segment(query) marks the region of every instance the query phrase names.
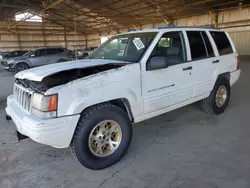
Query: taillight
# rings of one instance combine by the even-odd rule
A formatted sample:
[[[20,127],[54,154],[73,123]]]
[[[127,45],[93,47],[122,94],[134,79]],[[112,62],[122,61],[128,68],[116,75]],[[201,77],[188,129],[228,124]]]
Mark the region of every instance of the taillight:
[[[241,69],[240,68],[240,59],[238,55],[237,57],[237,70]]]

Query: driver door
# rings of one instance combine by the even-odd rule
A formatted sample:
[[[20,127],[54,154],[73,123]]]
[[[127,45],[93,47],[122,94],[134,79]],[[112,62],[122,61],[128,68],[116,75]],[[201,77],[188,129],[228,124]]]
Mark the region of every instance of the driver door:
[[[31,53],[29,60],[32,67],[36,67],[38,66],[45,65],[46,63],[46,61],[44,57],[45,54],[44,49],[40,49],[36,50],[32,55]]]
[[[168,32],[162,35],[161,39],[158,42],[151,54],[146,63],[146,67],[152,57],[165,57],[167,61],[167,68],[163,68],[156,70],[152,70],[146,69],[142,74],[142,93],[144,101],[144,114],[149,114],[161,110],[167,110],[167,108],[172,106],[177,105],[188,100],[192,98],[194,93],[193,89],[192,76],[192,63],[187,61],[187,57],[186,46],[184,38],[182,31],[174,31],[172,32]]]

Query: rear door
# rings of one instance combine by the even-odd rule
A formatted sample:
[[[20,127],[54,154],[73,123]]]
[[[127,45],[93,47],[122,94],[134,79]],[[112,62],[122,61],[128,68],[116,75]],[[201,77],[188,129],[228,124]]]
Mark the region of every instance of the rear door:
[[[215,52],[210,41],[209,34],[208,36],[209,33],[205,31],[199,31],[189,30],[191,31],[186,31],[189,43],[191,57],[191,61],[193,64],[193,69],[192,76],[193,74],[194,92],[194,96],[197,97],[208,93],[212,90],[214,83],[214,81],[213,76],[216,70],[217,58],[215,55]]]
[[[210,31],[210,33],[213,39],[211,40],[213,40],[218,51],[217,63],[218,73],[231,72],[236,70],[237,68],[237,58],[238,54],[236,52],[234,45],[230,39],[229,35],[223,31]]]
[[[47,63],[45,64],[48,64],[57,63],[59,59],[60,59],[58,55],[58,51],[57,48],[49,48],[45,49],[45,58]]]

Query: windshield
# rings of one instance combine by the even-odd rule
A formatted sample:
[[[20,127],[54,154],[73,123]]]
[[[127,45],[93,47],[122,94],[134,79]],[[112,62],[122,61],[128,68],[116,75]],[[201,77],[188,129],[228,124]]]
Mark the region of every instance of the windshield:
[[[29,55],[33,54],[34,50],[30,50],[32,51],[29,51],[22,55],[25,56],[31,56]]]
[[[151,32],[147,33],[139,33],[127,34],[115,36],[111,38],[95,50],[88,58],[91,59],[107,59],[123,61],[134,62],[139,62],[139,61],[153,40],[157,33],[155,32]]]

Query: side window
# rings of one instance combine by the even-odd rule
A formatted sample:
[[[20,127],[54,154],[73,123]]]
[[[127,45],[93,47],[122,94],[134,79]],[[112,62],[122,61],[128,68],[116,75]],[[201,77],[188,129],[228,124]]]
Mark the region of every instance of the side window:
[[[186,60],[185,45],[183,35],[181,31],[173,32],[168,32],[164,34],[158,42],[149,59],[156,56],[161,56],[166,57],[168,65],[169,66],[176,65],[185,62]]]
[[[44,50],[42,49],[40,50],[36,50],[35,53],[35,57],[45,56],[44,55]]]
[[[227,36],[224,32],[210,31],[212,32],[210,32],[214,40],[216,45],[219,52],[219,55],[224,55],[228,54],[233,53],[233,50],[229,40]]]
[[[208,57],[214,57],[215,56],[212,45],[208,37],[206,32],[204,31],[200,32],[202,33],[202,36],[204,40],[206,46],[207,54]]]
[[[46,55],[50,55],[57,54],[57,52],[58,54],[57,49],[53,48],[47,48],[49,49],[45,49]]]
[[[188,31],[186,32],[189,40],[190,47],[192,60],[194,61],[200,59],[207,58],[207,54],[206,47],[204,44],[203,36],[202,36],[200,31]]]
[[[60,53],[64,52],[64,49],[60,48],[57,49],[58,53]]]

